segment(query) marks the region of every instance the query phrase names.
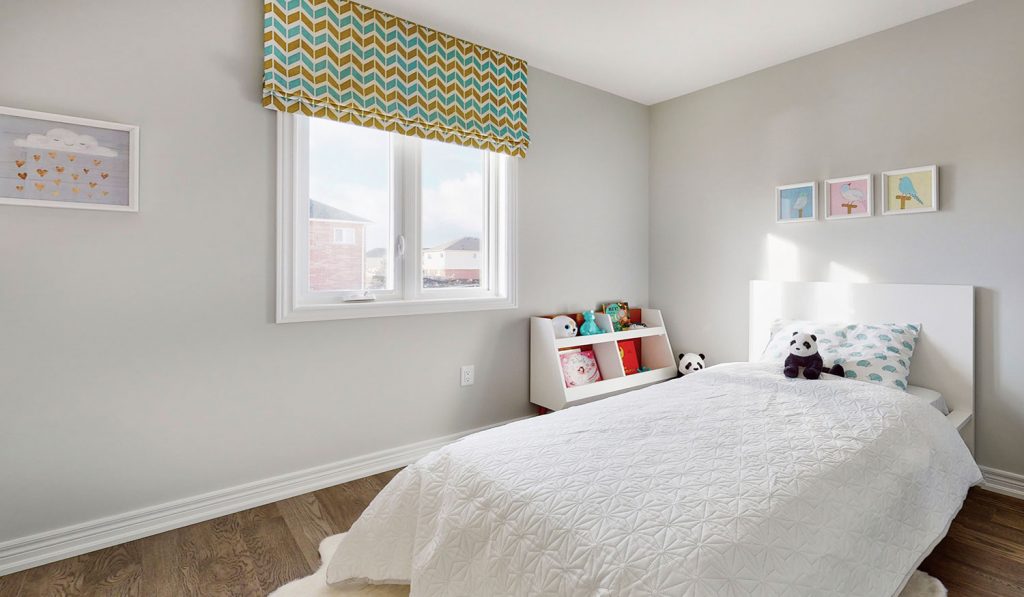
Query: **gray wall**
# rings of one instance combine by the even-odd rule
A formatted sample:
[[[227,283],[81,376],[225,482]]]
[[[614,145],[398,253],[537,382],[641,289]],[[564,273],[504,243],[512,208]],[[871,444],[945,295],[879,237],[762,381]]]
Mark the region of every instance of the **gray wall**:
[[[979,1],[658,105],[651,110],[651,303],[665,310],[676,349],[706,352],[712,362],[746,360],[748,280],[784,275],[807,280],[828,280],[838,272],[832,261],[875,282],[968,284],[977,286],[976,391],[977,455],[982,465],[1024,474],[1024,309],[1024,233],[1024,35],[1024,3],[1011,0]],[[867,173],[934,163],[939,165],[940,211],[933,214],[780,225],[774,224],[773,188],[780,184]],[[784,265],[765,251],[769,244],[791,248],[797,259]],[[876,175],[876,197],[882,192]]]
[[[262,3],[250,0],[165,2],[125,0],[94,2],[6,2],[0,25],[0,55],[6,56],[0,104],[141,125],[141,212],[136,215],[0,205],[0,541],[522,416],[528,414],[528,316],[623,298],[645,304],[647,298],[648,108],[534,69],[530,73],[530,156],[520,164],[520,306],[517,310],[281,325],[274,325],[276,114],[260,106]],[[476,386],[459,388],[459,365],[476,364]]]

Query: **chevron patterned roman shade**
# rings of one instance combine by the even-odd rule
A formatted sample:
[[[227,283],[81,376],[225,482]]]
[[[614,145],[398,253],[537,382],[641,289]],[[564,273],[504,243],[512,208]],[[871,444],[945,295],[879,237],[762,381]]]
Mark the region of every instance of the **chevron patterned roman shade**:
[[[475,147],[523,157],[530,142],[527,130],[527,64],[519,59],[465,41],[356,3],[342,0],[265,0],[263,105],[276,110],[326,118],[414,136]]]

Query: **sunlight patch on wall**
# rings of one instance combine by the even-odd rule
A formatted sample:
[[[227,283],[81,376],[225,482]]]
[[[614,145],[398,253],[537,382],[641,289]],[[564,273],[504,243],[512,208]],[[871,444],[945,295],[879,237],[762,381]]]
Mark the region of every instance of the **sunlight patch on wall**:
[[[832,282],[861,283],[869,283],[869,277],[865,274],[834,261],[830,261],[828,268],[828,280]]]

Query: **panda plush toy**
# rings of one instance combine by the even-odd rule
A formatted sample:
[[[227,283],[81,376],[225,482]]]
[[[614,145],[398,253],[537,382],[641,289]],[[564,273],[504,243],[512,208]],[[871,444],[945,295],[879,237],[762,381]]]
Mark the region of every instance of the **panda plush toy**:
[[[841,377],[845,377],[845,372],[841,364],[835,364],[829,369],[823,371],[824,367],[823,360],[818,351],[816,335],[799,332],[793,332],[789,346],[790,353],[785,360],[784,369],[784,375],[789,378],[797,378],[801,367],[805,378],[811,380],[818,379],[821,373],[828,373]]]
[[[679,364],[678,369],[680,377],[701,370],[705,367],[705,355],[702,353],[685,353],[679,355]]]

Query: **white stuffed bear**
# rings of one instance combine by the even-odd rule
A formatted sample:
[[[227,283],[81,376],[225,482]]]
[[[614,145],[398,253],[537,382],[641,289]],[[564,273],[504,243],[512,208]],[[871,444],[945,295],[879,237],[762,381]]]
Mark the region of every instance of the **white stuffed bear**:
[[[564,315],[554,317],[551,321],[554,331],[555,338],[566,338],[575,337],[578,332],[576,321],[574,319]]]
[[[679,355],[679,363],[678,370],[681,377],[695,372],[705,368],[705,355],[702,353],[685,353]]]

